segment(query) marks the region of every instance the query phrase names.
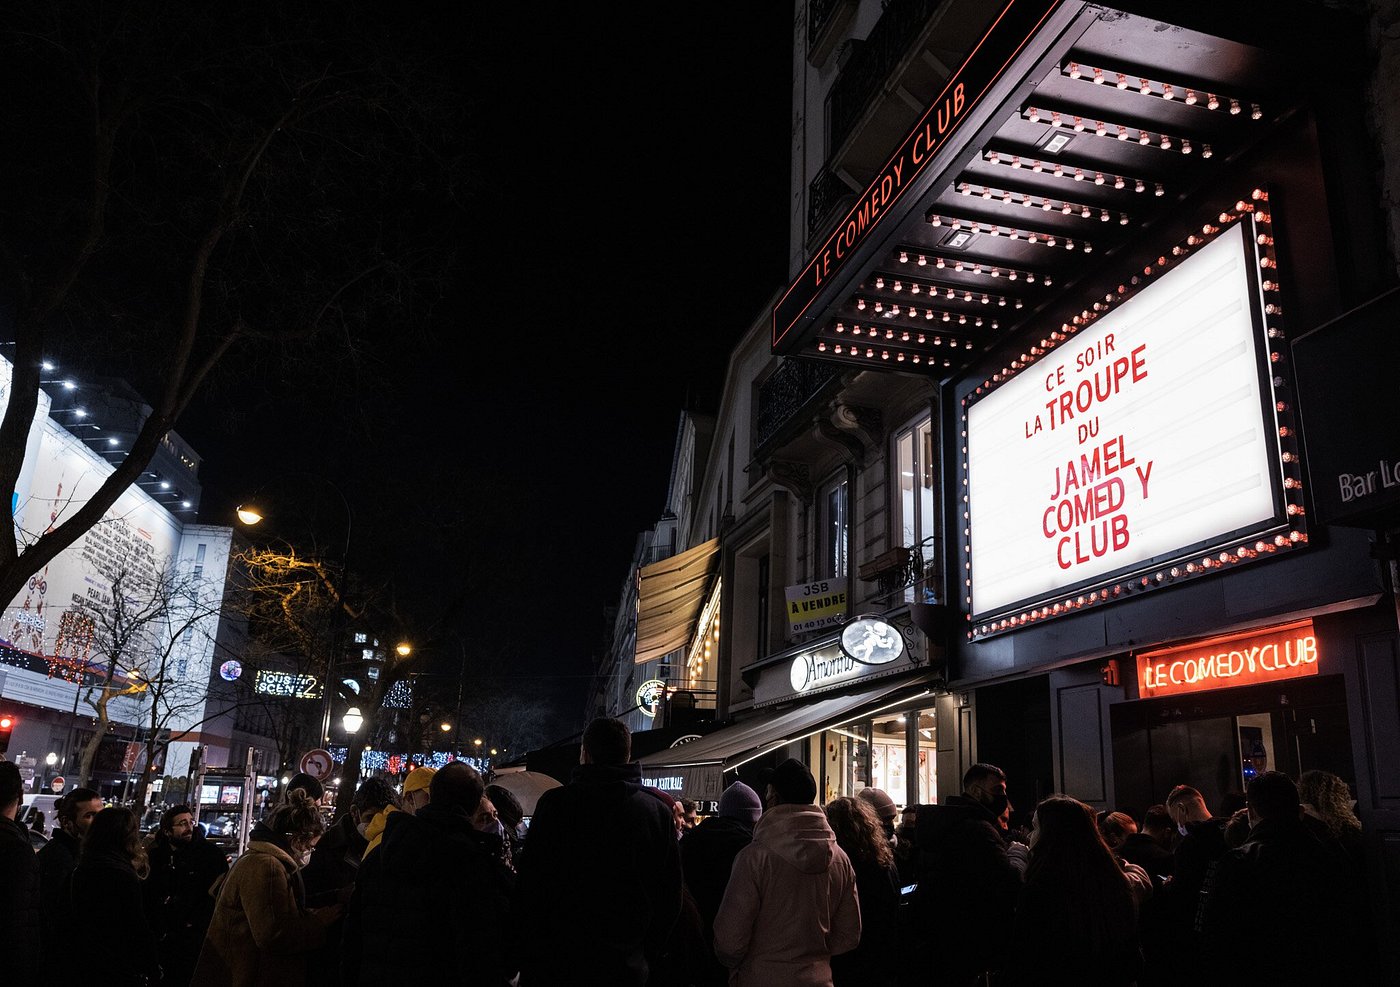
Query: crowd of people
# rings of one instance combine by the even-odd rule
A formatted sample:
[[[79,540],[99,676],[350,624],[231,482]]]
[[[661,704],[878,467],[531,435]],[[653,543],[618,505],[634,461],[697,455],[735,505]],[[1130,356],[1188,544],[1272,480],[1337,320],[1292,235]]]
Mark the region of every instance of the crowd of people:
[[[1213,815],[1199,790],[1180,784],[1141,815],[1100,811],[1059,793],[1039,801],[1024,828],[1013,826],[1005,773],[989,763],[968,768],[959,794],[900,811],[888,793],[871,788],[818,805],[816,780],[802,762],[792,758],[723,790],[715,813],[698,821],[694,805],[644,785],[625,724],[605,717],[588,725],[572,782],[541,795],[527,831],[520,802],[462,762],[410,771],[400,791],[380,777],[362,782],[339,821],[327,828],[317,781],[296,777],[231,867],[182,805],[167,810],[153,839],[142,839],[135,815],[81,788],[60,799],[53,839],[36,855],[16,817],[22,786],[15,766],[0,762],[0,930],[8,982],[253,987],[421,982],[526,987],[599,984],[620,987],[904,987],[908,985],[1159,985],[1237,980],[1286,985],[1380,976],[1364,885],[1361,830],[1345,781],[1325,772],[1258,774],[1238,807]],[[75,932],[106,945],[93,964],[52,956]]]

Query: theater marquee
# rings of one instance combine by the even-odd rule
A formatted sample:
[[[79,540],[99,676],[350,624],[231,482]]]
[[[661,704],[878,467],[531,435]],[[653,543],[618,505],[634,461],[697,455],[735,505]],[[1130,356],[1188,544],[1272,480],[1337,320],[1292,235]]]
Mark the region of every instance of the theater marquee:
[[[975,637],[1224,568],[1307,542],[1302,522],[1301,475],[1279,363],[1277,277],[1265,191],[1261,190],[1124,281],[1114,295],[1102,296],[1025,357],[978,389],[966,408],[967,600]]]

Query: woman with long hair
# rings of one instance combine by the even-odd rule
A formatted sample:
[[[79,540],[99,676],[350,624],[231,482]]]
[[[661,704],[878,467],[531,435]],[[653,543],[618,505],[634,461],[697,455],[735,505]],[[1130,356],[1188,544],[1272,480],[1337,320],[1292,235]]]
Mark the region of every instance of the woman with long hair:
[[[893,852],[874,809],[861,798],[840,797],[826,804],[825,812],[838,844],[850,860],[855,873],[861,913],[861,940],[856,950],[832,957],[831,964],[834,987],[886,987],[894,983],[900,966],[898,928],[899,887]]]
[[[1030,840],[1029,861],[1009,940],[1012,950],[1007,980],[1014,984],[1037,984],[1056,979],[1106,987],[1132,984],[1140,972],[1141,959],[1136,930],[1136,913],[1128,879],[1100,833],[1093,809],[1065,795],[1050,795],[1036,806]]]
[[[1299,797],[1306,815],[1321,822],[1329,834],[1347,855],[1352,866],[1359,870],[1364,863],[1364,845],[1361,822],[1354,812],[1351,790],[1345,781],[1333,773],[1321,770],[1309,770],[1301,774],[1298,781]]]
[[[304,791],[290,790],[286,800],[253,829],[247,850],[237,860],[219,888],[213,917],[201,951],[192,984],[201,987],[298,987],[307,981],[307,957],[325,941],[326,929],[344,910],[339,904],[308,911],[300,872],[325,829],[319,807]]]
[[[156,959],[156,941],[144,911],[141,883],[150,871],[136,816],[126,808],[110,807],[102,810],[94,816],[83,839],[78,863],[72,875],[70,893],[72,912],[77,928],[120,930],[121,948],[107,952],[103,960],[103,981],[122,986],[153,984],[160,980],[160,969]]]

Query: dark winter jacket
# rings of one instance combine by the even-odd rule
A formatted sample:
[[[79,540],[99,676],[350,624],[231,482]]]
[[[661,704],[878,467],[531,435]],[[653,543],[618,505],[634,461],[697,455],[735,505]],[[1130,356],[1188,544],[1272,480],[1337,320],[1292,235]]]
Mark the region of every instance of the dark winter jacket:
[[[416,983],[504,987],[516,971],[505,947],[513,876],[495,855],[500,840],[474,830],[468,812],[430,804],[412,815],[401,811],[389,814],[381,844],[363,861],[345,920],[343,984],[375,985],[401,983],[405,976],[402,930],[415,930],[410,938],[424,940],[413,948],[412,979]],[[547,942],[536,941],[536,948],[547,948]]]
[[[861,933],[859,946],[853,951],[831,958],[834,987],[890,987],[904,964],[903,946],[898,927],[899,891],[898,874],[894,864],[884,868],[872,862],[853,862],[860,906]]]
[[[1210,883],[1211,891],[1203,906],[1201,927],[1208,955],[1223,963],[1238,955],[1239,943],[1248,943],[1250,980],[1257,983],[1371,983],[1376,971],[1363,969],[1369,958],[1370,929],[1357,909],[1362,897],[1353,882],[1346,859],[1336,845],[1322,842],[1297,818],[1262,820],[1251,829],[1247,842],[1222,856]]]
[[[336,824],[326,831],[315,847],[307,865],[301,872],[309,907],[319,907],[334,903],[341,893],[355,884],[358,869],[369,843],[359,832],[351,813],[345,813]]]
[[[1053,981],[1092,987],[1129,987],[1143,971],[1133,894],[1127,877],[1105,878],[1104,883],[1076,879],[1081,875],[1032,870],[1018,897],[1015,917],[1007,939],[1008,959],[998,983],[1013,987],[1035,987]]]
[[[22,823],[0,816],[0,955],[4,955],[4,977],[6,981],[21,984],[40,982],[41,926],[40,866],[26,830]]]
[[[939,805],[920,805],[917,812],[918,878],[912,934],[918,964],[936,963],[949,983],[960,983],[972,979],[984,970],[997,968],[1006,945],[1006,928],[1010,926],[1021,884],[1020,873],[1008,859],[1006,837],[990,811],[975,801],[963,796],[952,796]],[[941,948],[950,942],[960,944],[956,950]]]
[[[51,839],[38,853],[41,912],[46,938],[53,943],[64,941],[73,929],[70,889],[69,882],[78,862],[80,851],[80,842],[61,828],[55,826]]]
[[[683,836],[679,848],[685,883],[703,919],[707,930],[711,930],[736,856],[753,839],[753,827],[740,820],[716,815],[707,818]]]
[[[1174,874],[1175,858],[1170,850],[1164,848],[1145,833],[1135,833],[1128,836],[1116,853],[1123,859],[1141,867],[1155,879]]]
[[[741,820],[716,815],[707,818],[683,836],[680,843],[680,853],[685,886],[699,917],[706,954],[700,962],[695,979],[696,984],[724,986],[729,982],[728,970],[713,956],[713,922],[728,883],[734,860],[738,853],[752,841],[752,826]]]
[[[570,784],[543,793],[537,804],[526,845],[516,863],[519,875],[517,900],[523,987],[542,987],[581,982],[581,974],[612,987],[639,987],[647,982],[650,960],[660,954],[681,908],[682,874],[673,812],[642,788],[640,766],[634,762],[623,765],[580,765]]]
[[[155,982],[160,978],[155,938],[144,910],[141,881],[130,860],[122,853],[84,852],[72,875],[71,892],[73,916],[78,930],[111,929],[120,928],[121,949],[110,950],[102,959],[102,978],[105,984],[124,985]]]
[[[353,817],[348,811],[336,824],[327,830],[317,844],[306,867],[301,872],[308,907],[316,908],[345,902],[354,886],[361,862],[368,848],[368,840],[359,833]],[[308,964],[307,982],[314,987],[333,987],[339,983],[339,972],[347,959],[342,950],[344,918],[332,922],[327,928],[325,941],[313,954]]]
[[[148,848],[150,872],[142,887],[146,912],[158,941],[158,950],[167,983],[183,985],[189,983],[214,910],[214,889],[219,879],[229,870],[225,854],[196,829],[187,843],[172,840],[162,832]]]
[[[286,838],[260,823],[254,828],[247,848],[220,883],[214,912],[192,980],[193,987],[298,987],[305,983],[308,958],[324,940],[327,913],[307,912],[299,865]]]

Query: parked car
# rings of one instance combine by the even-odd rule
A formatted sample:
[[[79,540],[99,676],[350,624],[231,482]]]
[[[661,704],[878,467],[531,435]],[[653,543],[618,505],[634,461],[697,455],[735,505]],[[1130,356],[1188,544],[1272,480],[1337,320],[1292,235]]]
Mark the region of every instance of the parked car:
[[[43,793],[25,794],[17,819],[32,831],[40,828],[45,835],[51,834],[57,824],[56,803],[59,795]]]

